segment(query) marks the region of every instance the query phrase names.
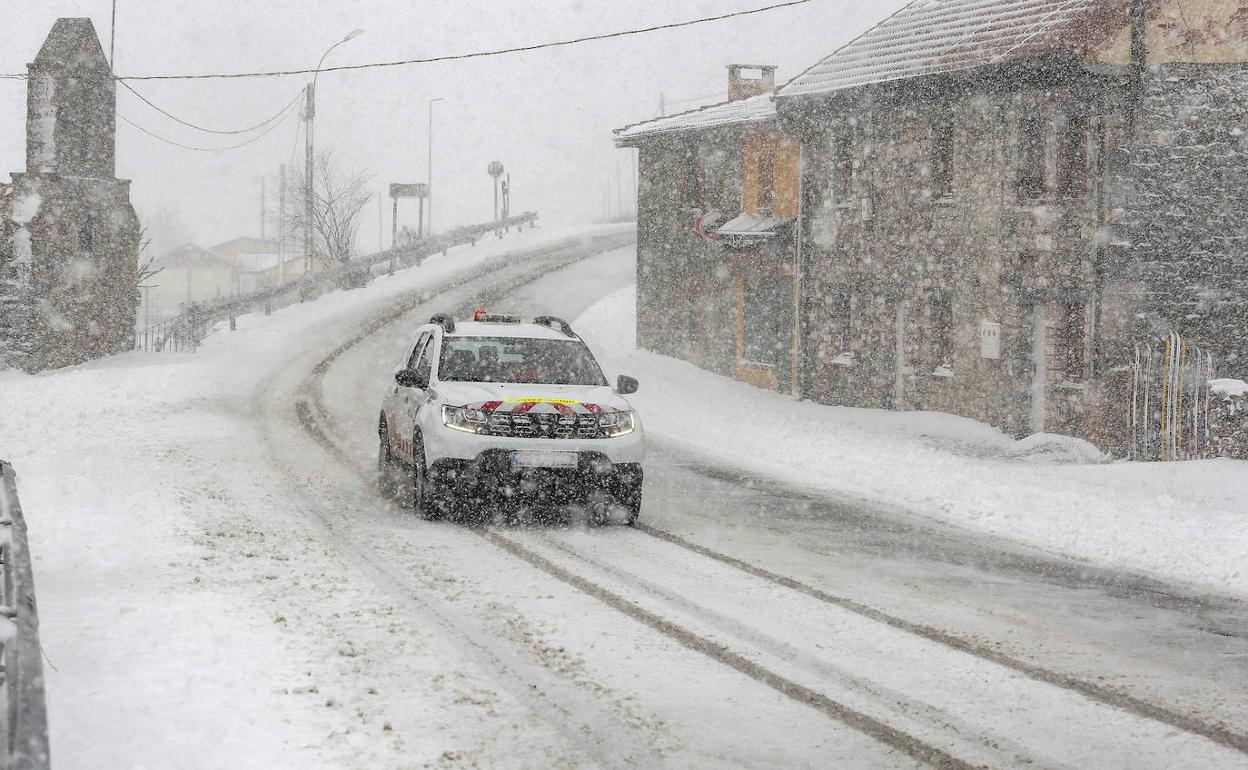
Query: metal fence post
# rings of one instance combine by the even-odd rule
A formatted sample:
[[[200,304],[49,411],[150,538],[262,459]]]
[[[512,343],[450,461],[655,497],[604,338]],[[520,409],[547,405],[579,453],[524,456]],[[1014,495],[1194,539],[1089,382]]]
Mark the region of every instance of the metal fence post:
[[[24,519],[17,495],[15,474],[8,462],[0,461],[0,526],[9,529],[9,542],[0,549],[3,559],[0,572],[3,576],[4,622],[11,622],[14,628],[11,638],[4,642],[2,650],[7,705],[4,756],[4,767],[16,770],[49,770],[50,752],[41,647],[38,638],[38,620],[31,562]]]

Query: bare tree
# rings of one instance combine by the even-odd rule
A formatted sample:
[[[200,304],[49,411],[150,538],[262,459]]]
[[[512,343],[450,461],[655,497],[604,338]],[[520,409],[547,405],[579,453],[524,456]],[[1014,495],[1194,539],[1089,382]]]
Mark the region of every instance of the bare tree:
[[[136,274],[136,285],[141,288],[144,283],[164,270],[164,266],[156,267],[154,264],[156,257],[155,253],[146,254],[146,260],[144,257],[152,243],[152,238],[148,237],[148,227],[141,227],[139,233],[139,262]]]
[[[311,221],[313,257],[328,267],[349,262],[354,255],[362,208],[374,197],[369,187],[369,176],[363,171],[347,172],[340,169],[331,153],[325,152],[316,156],[312,200],[312,217]],[[306,221],[304,204],[307,187],[305,175],[297,172],[291,180],[286,218],[286,231],[297,240],[301,239]]]

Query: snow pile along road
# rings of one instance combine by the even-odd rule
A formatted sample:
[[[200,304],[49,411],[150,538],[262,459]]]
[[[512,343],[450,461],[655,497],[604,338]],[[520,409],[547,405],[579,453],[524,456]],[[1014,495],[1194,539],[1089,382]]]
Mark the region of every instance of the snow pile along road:
[[[988,533],[1102,566],[1130,570],[1242,596],[1248,595],[1248,461],[1219,460],[1179,463],[1105,463],[1086,441],[1043,435],[1017,441],[982,423],[946,414],[855,409],[802,402],[703,371],[691,364],[635,349],[635,290],[630,287],[597,304],[574,322],[577,329],[601,355],[605,368],[638,376],[643,386],[633,400],[641,412],[649,436],[740,469],[831,494]]]

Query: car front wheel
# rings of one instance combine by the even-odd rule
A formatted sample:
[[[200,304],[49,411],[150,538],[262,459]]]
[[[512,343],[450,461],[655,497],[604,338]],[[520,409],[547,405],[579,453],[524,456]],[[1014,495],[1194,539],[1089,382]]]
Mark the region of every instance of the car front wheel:
[[[394,461],[390,450],[388,429],[384,416],[379,420],[378,435],[378,452],[376,481],[378,493],[385,499],[393,499],[397,493],[397,487],[394,474]]]
[[[413,455],[410,476],[410,491],[413,511],[426,520],[437,520],[442,518],[442,510],[434,498],[433,489],[427,469],[423,441],[418,433],[413,439]]]

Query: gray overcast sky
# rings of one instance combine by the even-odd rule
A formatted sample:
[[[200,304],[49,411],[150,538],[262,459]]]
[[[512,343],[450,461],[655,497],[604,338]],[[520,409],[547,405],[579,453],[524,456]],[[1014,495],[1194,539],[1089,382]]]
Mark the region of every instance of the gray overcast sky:
[[[422,181],[425,175],[427,104],[433,95],[446,99],[434,108],[436,226],[489,220],[493,189],[484,168],[489,160],[502,160],[513,176],[515,210],[537,209],[551,222],[585,221],[601,214],[603,191],[620,161],[628,182],[629,155],[612,147],[611,129],[656,115],[661,91],[671,100],[725,94],[728,63],[776,63],[783,82],[904,4],[903,0],[815,0],[807,5],[750,17],[610,41],[476,60],[322,75],[318,83],[317,147],[332,149],[343,163],[368,169],[379,192],[391,181]],[[116,71],[120,75],[312,68],[325,48],[356,27],[366,34],[334,50],[326,66],[420,57],[513,46],[683,20],[762,6],[772,0],[510,0],[117,0]],[[239,151],[198,154],[163,144],[118,121],[118,175],[133,180],[133,199],[142,216],[162,204],[176,209],[202,246],[240,235],[259,235],[259,181],[302,153],[295,151],[297,114],[264,139]],[[274,113],[303,87],[305,76],[262,79],[133,83],[149,99],[183,118],[211,128],[231,129],[254,124]],[[110,0],[0,0],[0,17],[6,19],[0,73],[24,73],[57,16],[91,16],[107,51]],[[0,178],[24,167],[25,81],[0,79]],[[118,88],[118,109],[123,115],[170,139],[201,146],[226,146],[232,139],[184,129]],[[360,246],[370,251],[377,246],[378,215],[374,204],[365,217]],[[400,215],[400,223],[415,223],[414,201]]]

